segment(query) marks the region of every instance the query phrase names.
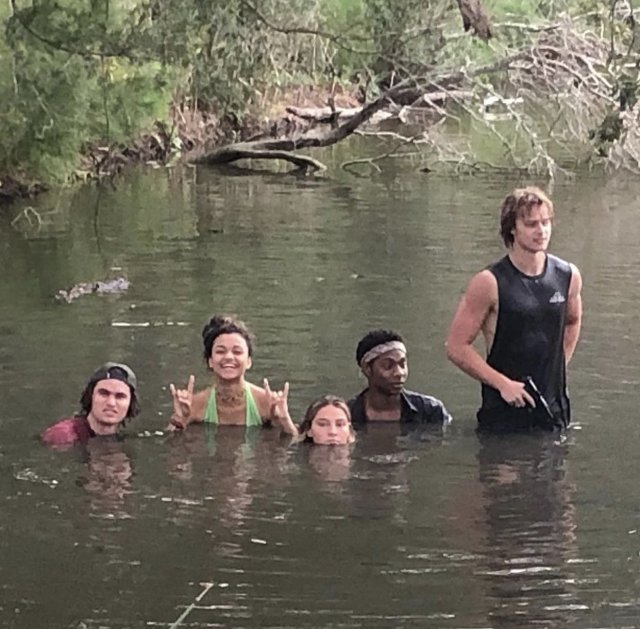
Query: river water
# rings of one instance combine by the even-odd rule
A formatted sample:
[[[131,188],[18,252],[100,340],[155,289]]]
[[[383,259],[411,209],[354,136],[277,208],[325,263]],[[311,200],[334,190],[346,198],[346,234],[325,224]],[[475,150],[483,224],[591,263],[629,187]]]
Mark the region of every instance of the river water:
[[[447,364],[442,343],[451,316],[468,277],[504,252],[497,234],[497,208],[505,193],[526,180],[514,176],[450,178],[387,165],[371,178],[357,178],[333,169],[322,178],[226,173],[193,168],[131,172],[113,188],[92,186],[37,199],[41,227],[23,217],[11,224],[20,207],[0,215],[0,626],[9,628],[278,627],[636,627],[640,617],[639,407],[640,183],[582,176],[554,186],[557,217],[551,251],[576,263],[583,270],[585,315],[582,338],[569,373],[575,421],[565,440],[526,436],[479,439],[474,430],[480,386]],[[166,385],[196,374],[196,386],[208,383],[201,356],[200,329],[213,312],[237,312],[258,336],[252,380],[291,381],[290,407],[298,417],[309,400],[325,391],[350,396],[364,386],[354,360],[356,342],[370,328],[384,326],[401,330],[409,345],[410,387],[442,398],[456,420],[446,435],[400,435],[395,426],[378,426],[362,435],[353,450],[289,447],[271,431],[189,429],[183,436],[162,434],[171,407]],[[74,410],[88,373],[108,359],[128,362],[138,373],[143,411],[127,428],[125,440],[58,452],[41,447],[36,436],[45,425]],[[121,297],[88,295],[70,304],[56,303],[52,295],[73,283],[126,274],[132,285]]]

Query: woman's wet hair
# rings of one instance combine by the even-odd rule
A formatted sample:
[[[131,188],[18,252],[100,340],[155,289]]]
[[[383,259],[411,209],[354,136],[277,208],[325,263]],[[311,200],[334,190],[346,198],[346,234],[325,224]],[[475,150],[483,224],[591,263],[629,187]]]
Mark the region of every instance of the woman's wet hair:
[[[500,215],[500,234],[506,247],[512,247],[514,240],[512,232],[515,228],[517,217],[526,217],[532,209],[542,205],[546,205],[549,211],[549,216],[552,220],[554,216],[554,207],[552,202],[549,198],[540,188],[532,186],[516,189],[505,198],[501,206]]]
[[[304,441],[308,442],[312,442],[311,437],[308,437],[306,433],[310,430],[314,419],[320,410],[328,406],[333,406],[344,411],[350,425],[351,423],[351,414],[347,402],[341,397],[333,395],[324,395],[309,404],[306,410],[302,421],[299,426],[299,433],[304,436]]]
[[[356,353],[356,362],[360,365],[363,357],[372,349],[380,345],[395,341],[404,343],[404,340],[400,334],[394,330],[382,329],[377,329],[369,332],[361,339],[357,346]]]
[[[80,397],[80,416],[87,417],[91,411],[93,394],[96,386],[103,378],[98,378],[92,377],[87,383]],[[126,378],[115,378],[128,384],[131,397],[129,407],[125,416],[125,420],[129,420],[132,419],[138,415],[140,411],[140,405],[137,396],[136,390],[132,385],[127,383]]]
[[[202,331],[202,336],[204,348],[203,357],[207,365],[211,355],[214,342],[217,337],[223,334],[238,334],[242,336],[247,343],[248,351],[248,355],[251,357],[253,353],[253,336],[247,327],[244,322],[227,315],[214,315],[204,327]]]

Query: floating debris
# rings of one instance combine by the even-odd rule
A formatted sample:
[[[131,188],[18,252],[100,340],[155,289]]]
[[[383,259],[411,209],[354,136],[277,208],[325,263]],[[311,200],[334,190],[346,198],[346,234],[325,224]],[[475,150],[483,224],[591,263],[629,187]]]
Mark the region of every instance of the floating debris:
[[[153,431],[145,430],[136,435],[140,438],[147,438],[155,436],[162,437],[166,435],[165,431],[157,430]]]
[[[46,485],[52,488],[54,488],[58,485],[58,481],[54,479],[48,479],[41,477],[34,471],[30,468],[25,468],[14,473],[14,478],[17,480],[30,482],[35,483],[41,483]]]
[[[133,322],[121,321],[112,321],[111,324],[112,327],[136,327],[143,328],[152,327],[175,326],[182,327],[190,325],[188,322],[180,321],[152,321]]]
[[[74,285],[68,289],[60,289],[53,297],[60,302],[69,303],[82,296],[91,294],[106,295],[119,295],[127,291],[131,284],[125,277],[118,277],[113,279],[91,282],[82,282]]]

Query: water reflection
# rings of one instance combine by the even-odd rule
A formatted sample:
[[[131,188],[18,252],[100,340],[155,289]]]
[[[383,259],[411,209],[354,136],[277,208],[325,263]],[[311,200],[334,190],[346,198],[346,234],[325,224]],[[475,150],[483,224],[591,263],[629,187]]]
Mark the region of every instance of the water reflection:
[[[538,625],[555,626],[570,619],[567,612],[585,609],[578,597],[575,575],[569,562],[578,555],[576,533],[575,488],[567,476],[567,446],[549,437],[515,435],[507,437],[482,435],[478,452],[479,478],[481,483],[486,537],[486,565],[479,567],[477,573],[484,580],[489,603],[488,619],[492,627],[516,627]]]
[[[469,275],[501,253],[494,211],[514,178],[448,180],[404,171],[373,179],[228,177],[195,168],[124,176],[116,190],[83,188],[37,233],[18,233],[0,218],[0,320],[0,382],[3,392],[0,464],[11,472],[0,478],[0,582],[7,584],[0,616],[31,600],[38,613],[15,626],[61,628],[99,623],[116,629],[169,625],[192,600],[189,583],[216,582],[206,598],[212,603],[237,606],[238,611],[202,610],[202,624],[297,626],[339,625],[452,627],[560,625],[636,626],[638,614],[637,577],[638,538],[637,467],[638,353],[637,314],[640,223],[637,219],[638,184],[580,178],[555,188],[559,214],[553,249],[582,268],[585,283],[585,329],[570,375],[575,416],[581,425],[569,452],[553,444],[513,440],[479,444],[474,433],[478,386],[445,362],[442,344],[451,315]],[[260,343],[253,370],[292,384],[291,408],[299,410],[324,390],[350,396],[362,386],[352,357],[356,341],[366,328],[398,326],[411,347],[411,387],[441,397],[456,419],[446,435],[404,433],[398,424],[368,426],[349,454],[288,446],[271,431],[259,431],[255,444],[241,430],[226,429],[212,440],[204,427],[192,427],[181,436],[134,439],[61,453],[41,448],[33,437],[53,418],[67,414],[88,366],[103,363],[105,347],[139,371],[144,410],[134,429],[155,432],[167,407],[166,383],[196,366],[201,346],[192,326],[113,327],[112,322],[201,322],[213,311],[236,312],[253,323]],[[120,296],[88,296],[69,305],[54,304],[50,296],[63,286],[102,277],[113,265],[131,280],[131,290]],[[100,583],[90,597],[77,597],[78,581]]]
[[[206,425],[191,427],[182,433],[174,434],[169,440],[167,458],[169,476],[179,483],[172,488],[172,496],[168,498],[175,507],[173,517],[175,522],[184,524],[192,520],[194,506],[210,502],[214,506],[219,523],[230,530],[235,531],[244,525],[250,516],[255,497],[259,495],[262,483],[270,484],[270,479],[284,479],[288,458],[285,439],[280,443],[279,431],[257,427],[225,426],[221,428]]]
[[[125,449],[125,443],[119,439],[113,438],[95,438],[87,442],[84,451],[86,458],[86,476],[80,479],[79,483],[89,495],[92,516],[100,517],[119,518],[130,517],[125,508],[126,497],[132,492],[133,467],[130,456]]]
[[[304,450],[305,457],[318,478],[326,483],[339,483],[348,479],[350,476],[352,465],[352,446],[318,446],[310,444],[300,444],[300,448]],[[322,484],[325,489],[327,485]]]

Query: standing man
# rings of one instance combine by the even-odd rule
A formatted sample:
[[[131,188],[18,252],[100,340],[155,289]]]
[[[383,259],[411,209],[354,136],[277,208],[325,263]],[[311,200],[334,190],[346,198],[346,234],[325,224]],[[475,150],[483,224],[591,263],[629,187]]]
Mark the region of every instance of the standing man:
[[[518,432],[539,428],[549,430],[566,428],[570,421],[570,407],[566,384],[566,367],[572,357],[579,337],[582,312],[581,296],[582,278],[574,265],[547,253],[554,215],[553,203],[537,186],[513,190],[504,200],[501,207],[500,232],[508,251],[504,257],[472,278],[459,304],[450,327],[446,343],[448,358],[466,373],[482,383],[482,404],[477,416],[479,430]],[[486,361],[472,345],[481,330],[484,337],[487,355]]]
[[[48,445],[69,445],[85,442],[94,437],[99,436],[115,435],[125,420],[135,417],[139,411],[139,405],[137,397],[137,379],[132,369],[124,364],[109,362],[98,369],[91,375],[81,395],[80,402],[81,410],[77,415],[60,420],[44,430],[41,436],[42,441]]]
[[[451,421],[451,417],[440,400],[430,396],[406,390],[405,385],[408,375],[407,350],[401,335],[394,331],[378,329],[368,332],[359,342],[356,351],[356,360],[368,383],[367,388],[348,402],[353,426],[357,426],[369,422],[380,421],[408,423],[412,422],[445,425]]]

